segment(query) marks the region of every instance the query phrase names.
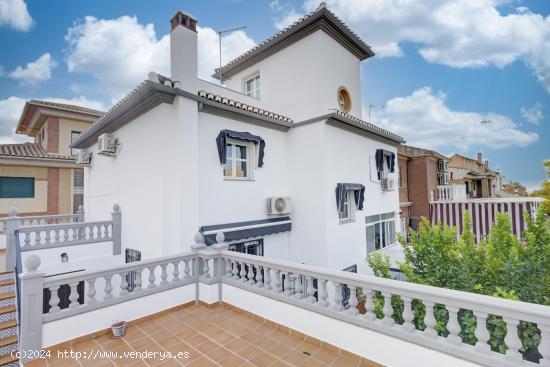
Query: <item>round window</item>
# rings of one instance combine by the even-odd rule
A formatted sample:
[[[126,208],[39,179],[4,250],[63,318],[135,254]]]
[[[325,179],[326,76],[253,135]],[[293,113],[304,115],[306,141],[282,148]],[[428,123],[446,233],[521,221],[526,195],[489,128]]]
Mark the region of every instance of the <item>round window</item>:
[[[345,113],[348,113],[351,109],[351,98],[348,91],[345,87],[340,87],[338,90],[337,97],[337,101],[339,109]]]

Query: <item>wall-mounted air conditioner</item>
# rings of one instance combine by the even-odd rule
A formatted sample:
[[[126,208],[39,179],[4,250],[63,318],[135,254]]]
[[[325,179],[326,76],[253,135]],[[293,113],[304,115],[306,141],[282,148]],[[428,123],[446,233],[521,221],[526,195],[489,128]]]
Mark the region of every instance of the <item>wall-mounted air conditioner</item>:
[[[88,165],[91,163],[92,153],[89,151],[85,149],[82,149],[78,151],[77,156],[77,162],[75,162],[79,165]]]
[[[382,192],[383,191],[393,191],[394,189],[394,179],[390,178],[383,178],[381,181]]]
[[[290,197],[271,197],[267,199],[267,211],[268,215],[287,215],[291,213],[291,201]]]
[[[103,134],[98,137],[98,154],[103,155],[110,156],[114,156],[116,153],[118,143],[117,138],[110,134]]]

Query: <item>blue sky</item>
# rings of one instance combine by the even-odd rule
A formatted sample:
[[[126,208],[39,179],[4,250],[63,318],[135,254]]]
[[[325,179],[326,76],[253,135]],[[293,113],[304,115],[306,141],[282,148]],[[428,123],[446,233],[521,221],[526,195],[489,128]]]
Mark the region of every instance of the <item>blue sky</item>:
[[[370,117],[374,122],[403,135],[410,144],[432,148],[444,154],[459,153],[473,156],[480,150],[490,161],[493,168],[499,167],[507,179],[519,180],[530,188],[536,187],[546,177],[541,162],[550,157],[550,1],[480,0],[473,5],[467,0],[428,0],[404,3],[394,0],[329,0],[326,5],[373,47],[377,55],[362,64],[363,119]],[[207,78],[218,57],[214,30],[243,26],[248,28],[224,38],[224,59],[231,59],[316,7],[319,2],[308,0],[277,1],[225,0],[191,1],[46,1],[0,0],[0,44],[0,142],[23,141],[12,132],[25,99],[34,98],[62,99],[98,108],[107,108],[153,70],[166,73],[168,20],[179,9],[199,19],[200,75]]]

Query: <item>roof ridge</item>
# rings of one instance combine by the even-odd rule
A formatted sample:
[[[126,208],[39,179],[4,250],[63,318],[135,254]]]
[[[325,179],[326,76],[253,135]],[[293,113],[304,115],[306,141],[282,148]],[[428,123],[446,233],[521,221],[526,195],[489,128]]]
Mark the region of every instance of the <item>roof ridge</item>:
[[[341,23],[344,28],[348,31],[365,47],[370,49],[370,46],[365,42],[340,18],[333,12],[326,7],[326,3],[321,2],[318,7],[314,10],[304,15],[300,18],[266,39],[261,42],[255,46],[233,59],[228,62],[220,68],[216,68],[214,74],[218,74],[220,69],[223,70],[236,63],[240,60],[266,44],[281,36],[290,31],[303,22],[318,13],[324,11],[328,13]]]
[[[344,112],[339,110],[336,110],[336,114],[340,115],[349,119],[353,121],[367,126],[378,131],[400,140],[404,140],[401,136],[390,131],[382,128],[370,122],[361,119],[357,117]]]

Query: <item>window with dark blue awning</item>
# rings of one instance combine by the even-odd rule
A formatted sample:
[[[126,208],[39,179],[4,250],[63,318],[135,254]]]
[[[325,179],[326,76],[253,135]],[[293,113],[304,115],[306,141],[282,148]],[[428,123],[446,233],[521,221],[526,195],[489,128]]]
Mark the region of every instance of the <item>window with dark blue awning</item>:
[[[283,232],[291,231],[292,222],[291,218],[287,216],[284,217],[280,217],[258,220],[214,225],[206,226],[202,226],[199,231],[204,235],[206,245],[211,245],[216,243],[216,234],[222,232],[225,237],[225,242],[231,242],[273,234]]]
[[[375,156],[376,165],[377,167],[377,171],[380,172],[384,171],[383,167],[384,161],[385,159],[389,172],[392,173],[395,171],[395,153],[392,152],[384,149],[377,149]]]
[[[225,164],[227,159],[226,154],[227,140],[231,139],[248,142],[253,142],[255,145],[259,145],[258,167],[262,167],[265,147],[265,141],[259,136],[251,134],[247,132],[241,132],[224,129],[220,131],[216,140],[217,144],[218,151],[221,164]]]
[[[353,183],[338,183],[335,191],[336,193],[336,201],[338,212],[342,213],[345,209],[344,206],[346,199],[348,191],[353,191],[355,203],[358,210],[362,210],[363,208],[365,186],[361,184]]]

